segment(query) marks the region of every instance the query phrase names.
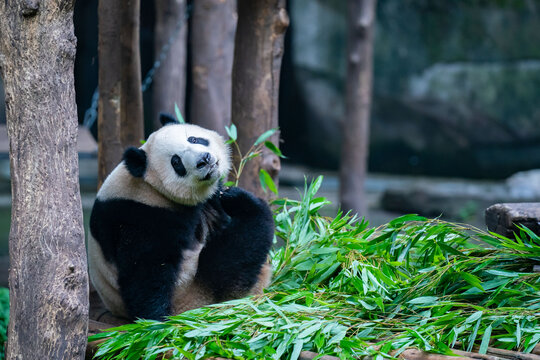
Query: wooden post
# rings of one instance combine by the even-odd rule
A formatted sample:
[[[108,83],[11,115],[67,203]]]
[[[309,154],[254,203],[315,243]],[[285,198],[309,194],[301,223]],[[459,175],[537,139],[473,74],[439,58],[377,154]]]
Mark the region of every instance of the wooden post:
[[[161,127],[158,114],[161,112],[166,112],[174,114],[174,106],[176,102],[184,117],[185,105],[186,71],[187,37],[187,19],[185,18],[186,8],[186,0],[155,0],[155,8],[156,14],[154,55],[157,59],[164,45],[173,37],[173,41],[167,56],[155,74],[152,88],[153,96],[153,109],[154,115],[153,124],[154,130]],[[214,25],[206,24],[207,28],[213,28]],[[177,26],[181,22],[181,27],[178,32]],[[196,0],[194,5],[200,1]]]
[[[231,82],[235,32],[236,28],[236,0],[198,0],[193,2],[192,31],[192,83],[190,117],[192,122],[203,127],[217,131],[222,135],[226,135],[225,126],[230,125],[231,117]]]
[[[238,22],[236,34],[233,68],[232,107],[232,122],[238,127],[238,140],[241,151],[245,154],[261,134],[270,129],[278,126],[278,105],[279,79],[284,42],[284,36],[289,20],[285,7],[285,0],[238,0]],[[240,186],[263,198],[270,196],[262,191],[259,181],[259,169],[265,169],[277,184],[280,167],[280,161],[278,157],[268,150],[264,149],[262,156],[248,162],[240,180]],[[276,133],[271,139],[278,146],[280,133]],[[235,162],[238,167],[239,159],[236,155]]]
[[[122,152],[122,146],[120,138],[120,124],[121,74],[120,70],[121,64],[120,37],[120,19],[121,5],[119,0],[99,0],[98,7],[98,58],[99,62],[98,81],[99,90],[98,115],[98,189],[107,176],[121,160]]]
[[[373,38],[375,19],[376,0],[348,0],[348,53],[346,95],[346,118],[343,125],[343,137],[340,176],[341,185],[340,192],[340,200],[342,209],[346,211],[351,210],[361,216],[366,214],[367,208],[364,187],[367,170],[369,139],[369,126],[372,91],[373,56]]]
[[[98,78],[100,94],[98,108],[98,187],[121,160],[124,148],[128,146],[140,146],[140,141],[144,138],[139,48],[139,20],[140,0],[99,0],[98,11],[98,44],[99,74]]]
[[[77,137],[77,116],[73,76],[76,47],[73,25],[73,1],[59,0],[40,1],[11,0],[0,2],[0,63],[5,92],[7,123],[10,148],[10,162],[12,189],[12,212],[9,247],[10,255],[10,319],[8,333],[7,359],[84,359],[88,321],[88,282],[82,211],[78,180]]]
[[[141,71],[139,39],[140,17],[140,0],[121,0],[121,62],[120,66],[121,80],[121,93],[120,134],[123,149],[129,146],[140,146],[144,136],[143,106],[141,84]]]

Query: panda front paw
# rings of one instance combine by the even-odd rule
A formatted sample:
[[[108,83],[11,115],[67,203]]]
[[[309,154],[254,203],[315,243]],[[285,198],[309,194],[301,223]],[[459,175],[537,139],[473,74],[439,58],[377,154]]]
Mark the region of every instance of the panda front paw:
[[[259,213],[261,209],[267,209],[268,205],[262,200],[245,190],[237,187],[230,187],[230,188],[223,190],[220,195],[221,205],[226,213],[232,216],[242,214],[251,214],[254,212]]]

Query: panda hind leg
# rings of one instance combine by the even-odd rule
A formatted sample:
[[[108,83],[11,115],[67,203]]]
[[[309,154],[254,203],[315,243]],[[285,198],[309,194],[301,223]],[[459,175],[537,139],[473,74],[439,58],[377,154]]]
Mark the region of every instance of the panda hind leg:
[[[271,264],[268,260],[268,262],[264,264],[258,277],[257,281],[250,291],[250,295],[259,295],[263,293],[263,290],[269,286],[271,282],[272,276],[272,269]]]
[[[272,214],[267,204],[246,191],[238,188],[232,188],[224,191],[220,202],[230,219],[220,232],[210,237],[205,248],[201,251],[196,280],[206,288],[211,290],[216,301],[223,301],[256,293],[261,293],[263,288],[269,284],[271,276],[271,268],[268,262],[268,254],[272,244],[274,235],[274,226]]]

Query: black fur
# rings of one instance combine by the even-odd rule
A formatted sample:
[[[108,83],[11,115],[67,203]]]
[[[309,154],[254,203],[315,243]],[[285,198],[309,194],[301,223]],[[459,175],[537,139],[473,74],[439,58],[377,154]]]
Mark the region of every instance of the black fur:
[[[206,245],[201,252],[195,281],[210,291],[216,302],[246,295],[255,284],[266,260],[273,240],[274,226],[272,214],[267,204],[246,191],[234,187],[224,191],[219,191],[207,201],[195,207],[179,206],[173,210],[151,207],[134,201],[117,199],[104,201],[96,200],[90,220],[90,231],[100,245],[106,260],[115,264],[118,269],[120,291],[129,315],[133,318],[161,319],[171,312],[171,298],[182,259],[181,252],[194,246],[201,233],[201,221],[205,221],[210,229]]]
[[[144,150],[133,147],[128,147],[125,151],[123,155],[123,159],[126,167],[133,177],[143,177],[145,173],[147,165],[147,158],[146,154]]]
[[[190,136],[189,138],[188,136],[188,142],[192,143],[193,144],[199,144],[205,146],[209,146],[209,142],[207,139],[203,138]]]
[[[171,159],[171,164],[173,168],[178,175],[182,177],[186,175],[187,173],[187,171],[181,159],[178,155],[173,155]]]
[[[159,114],[159,118],[160,122],[162,125],[163,126],[174,124],[178,124],[179,123],[176,118],[171,115],[172,114],[164,113],[163,112]]]
[[[274,231],[274,224],[272,214],[267,204],[243,189],[233,187],[217,195],[208,201],[221,213],[220,228],[212,232],[200,255],[196,280],[212,291],[216,301],[224,301],[235,297],[239,294],[246,295],[255,284],[266,260],[273,241]]]
[[[182,258],[182,251],[193,247],[197,241],[195,234],[200,219],[201,207],[180,206],[174,211],[150,206],[130,200],[115,199],[104,201],[96,200],[92,212],[90,222],[90,231],[100,246],[107,261],[115,264],[118,270],[118,284],[129,316],[133,318],[161,319],[170,314],[171,299]]]

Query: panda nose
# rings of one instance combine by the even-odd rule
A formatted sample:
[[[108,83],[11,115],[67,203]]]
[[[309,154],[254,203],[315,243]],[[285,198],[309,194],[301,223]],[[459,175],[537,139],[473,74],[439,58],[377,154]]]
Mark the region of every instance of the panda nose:
[[[206,166],[211,163],[212,159],[212,157],[210,153],[207,152],[203,154],[202,155],[197,162],[196,166],[199,170],[200,169]]]

